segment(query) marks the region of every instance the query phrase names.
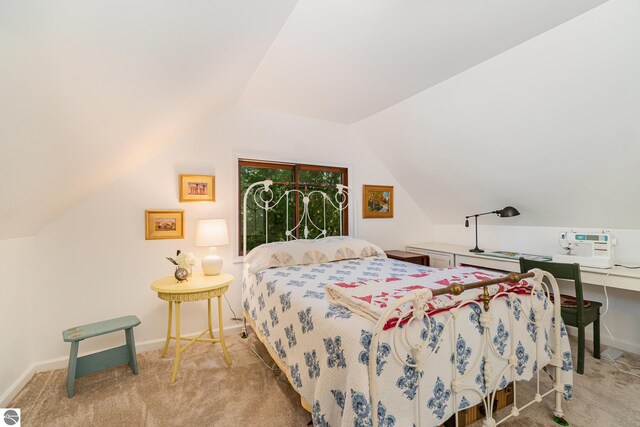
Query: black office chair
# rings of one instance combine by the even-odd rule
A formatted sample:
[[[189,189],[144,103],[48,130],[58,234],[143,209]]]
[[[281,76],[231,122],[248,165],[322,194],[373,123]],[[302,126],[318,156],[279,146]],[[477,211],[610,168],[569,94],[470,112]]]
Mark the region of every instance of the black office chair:
[[[549,272],[557,279],[574,280],[576,297],[561,294],[561,315],[566,325],[574,326],[578,328],[578,358],[577,373],[584,374],[585,336],[585,327],[593,322],[593,340],[594,344],[593,355],[595,358],[600,359],[600,309],[602,303],[592,301],[584,300],[583,294],[579,263],[569,264],[528,260],[524,258],[519,258],[521,272],[526,272],[534,268],[537,268]]]

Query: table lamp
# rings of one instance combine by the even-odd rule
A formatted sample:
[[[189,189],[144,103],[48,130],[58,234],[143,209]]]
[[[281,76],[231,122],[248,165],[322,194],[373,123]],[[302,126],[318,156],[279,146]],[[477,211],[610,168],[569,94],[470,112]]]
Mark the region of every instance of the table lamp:
[[[465,217],[465,227],[469,227],[469,218],[474,216],[475,220],[475,235],[476,243],[474,248],[469,250],[471,252],[478,253],[482,253],[485,251],[478,247],[478,230],[477,221],[479,216],[490,214],[495,214],[501,217],[511,217],[520,215],[520,212],[515,208],[511,206],[508,206],[503,209],[482,213],[470,215]]]
[[[201,247],[209,247],[209,255],[203,258],[201,262],[203,273],[208,276],[219,274],[222,268],[223,261],[221,257],[216,254],[216,247],[229,244],[227,226],[225,219],[210,219],[208,220],[198,220],[197,227],[196,246]]]

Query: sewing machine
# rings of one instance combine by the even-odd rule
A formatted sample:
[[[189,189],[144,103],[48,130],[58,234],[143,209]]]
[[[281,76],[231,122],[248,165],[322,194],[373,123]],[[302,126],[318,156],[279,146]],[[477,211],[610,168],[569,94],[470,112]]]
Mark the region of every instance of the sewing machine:
[[[614,249],[618,242],[611,233],[605,231],[593,233],[591,232],[576,232],[572,230],[568,232],[561,232],[559,239],[559,244],[566,252],[563,254],[554,254],[552,258],[554,262],[570,263],[577,263],[584,267],[607,268],[612,268],[614,265]]]

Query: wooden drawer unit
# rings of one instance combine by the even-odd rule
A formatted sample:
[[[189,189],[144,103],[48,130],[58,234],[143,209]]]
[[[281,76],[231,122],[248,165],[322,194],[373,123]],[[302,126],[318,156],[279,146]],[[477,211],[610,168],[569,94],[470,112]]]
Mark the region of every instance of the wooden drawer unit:
[[[393,259],[399,260],[420,265],[426,266],[430,266],[430,258],[428,255],[396,250],[392,250],[390,251],[385,251],[388,258]]]
[[[413,253],[427,255],[429,258],[429,266],[436,268],[448,268],[454,266],[454,255],[435,251],[430,251],[422,249],[411,247],[406,247],[407,251]]]

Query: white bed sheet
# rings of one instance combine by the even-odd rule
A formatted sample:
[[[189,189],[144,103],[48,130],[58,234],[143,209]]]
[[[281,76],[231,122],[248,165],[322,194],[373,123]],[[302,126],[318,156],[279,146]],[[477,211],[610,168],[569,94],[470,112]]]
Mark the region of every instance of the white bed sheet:
[[[374,323],[325,300],[324,286],[331,283],[365,281],[377,278],[396,277],[427,271],[431,268],[379,257],[267,269],[255,274],[246,274],[243,283],[243,306],[283,364],[288,367],[294,386],[303,398],[312,404],[314,426],[371,426],[371,410],[367,369],[369,346]],[[463,385],[483,393],[494,384],[503,389],[512,379],[505,361],[494,357],[489,360],[492,368],[490,383],[485,382],[484,359],[480,350],[480,342],[486,332],[479,320],[480,310],[475,306],[460,309],[456,332],[449,326],[423,373],[420,388],[424,402],[422,421],[429,425],[440,425],[456,411],[480,403],[480,395],[468,389],[454,401],[450,388],[454,370],[460,375],[469,375]],[[531,379],[538,366],[535,362],[536,345],[541,345],[539,366],[545,366],[550,360],[550,350],[555,348],[552,320],[549,315],[538,337],[527,320],[532,313],[527,298],[500,298],[492,303],[491,311],[495,321],[489,332],[494,343],[508,354],[513,351],[517,358],[516,380]],[[381,336],[381,356],[378,365],[380,396],[378,419],[381,426],[410,426],[414,422],[415,402],[417,398],[417,371],[399,363],[390,352],[391,329]],[[408,332],[429,343],[425,348],[432,349],[436,346],[445,323],[451,314],[444,311],[430,318],[432,334],[428,336],[425,324],[413,321]],[[563,326],[562,330],[563,378],[566,400],[572,396],[572,367],[568,340]],[[511,350],[506,337],[515,333],[517,348]],[[514,315],[514,330],[509,330],[509,318]],[[457,366],[452,363],[454,349],[458,355]]]

